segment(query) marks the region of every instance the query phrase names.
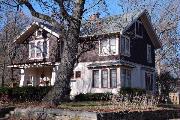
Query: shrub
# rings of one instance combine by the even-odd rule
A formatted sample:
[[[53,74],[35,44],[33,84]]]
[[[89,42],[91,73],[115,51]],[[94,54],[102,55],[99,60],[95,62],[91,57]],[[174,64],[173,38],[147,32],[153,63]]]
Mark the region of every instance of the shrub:
[[[8,96],[8,98],[12,101],[18,102],[31,101],[41,101],[43,98],[48,92],[51,88],[50,86],[44,87],[34,87],[26,86],[28,87],[23,87],[7,88],[0,88],[0,96],[1,100],[4,96]]]
[[[106,101],[111,100],[112,93],[85,93],[87,94],[80,93],[80,94],[75,96],[74,100],[77,101]]]
[[[137,95],[138,96],[146,93],[147,92],[143,89],[137,88],[134,88],[124,87],[120,89],[119,94],[120,95],[128,95],[126,94],[134,96]]]

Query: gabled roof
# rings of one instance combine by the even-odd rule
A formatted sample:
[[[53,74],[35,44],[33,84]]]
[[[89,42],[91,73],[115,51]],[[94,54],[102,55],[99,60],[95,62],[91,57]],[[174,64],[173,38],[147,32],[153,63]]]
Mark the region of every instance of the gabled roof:
[[[95,24],[95,25],[91,23],[92,24],[88,24],[91,22],[83,22],[81,28],[81,37],[91,36],[98,35],[114,33],[118,33],[122,34],[135,22],[140,18],[155,48],[156,49],[161,47],[161,45],[158,38],[156,33],[153,27],[148,13],[147,10],[142,10],[144,11],[137,11],[128,13],[121,15],[112,16],[104,18],[98,19],[94,22]],[[57,30],[54,30],[52,26],[48,24],[46,24],[39,22],[34,22],[19,36],[16,40],[17,43],[21,43],[31,35],[36,29],[40,27],[53,34],[54,36],[59,37],[59,34],[57,33],[61,33]],[[96,23],[98,22],[99,24],[97,25]]]
[[[81,35],[84,36],[92,36],[105,34],[118,33],[122,34],[134,23],[140,18],[153,44],[156,49],[161,47],[161,45],[158,38],[156,33],[152,25],[149,14],[148,14],[147,10],[142,10],[144,11],[137,11],[126,13],[122,15],[118,15],[112,16],[105,18],[101,18],[97,19],[93,22],[91,21],[82,23]]]
[[[32,34],[39,28],[41,28],[45,30],[55,36],[59,38],[59,36],[58,31],[53,29],[53,25],[52,27],[51,25],[40,22],[34,22],[26,28],[15,40],[14,42],[18,43],[22,43]]]

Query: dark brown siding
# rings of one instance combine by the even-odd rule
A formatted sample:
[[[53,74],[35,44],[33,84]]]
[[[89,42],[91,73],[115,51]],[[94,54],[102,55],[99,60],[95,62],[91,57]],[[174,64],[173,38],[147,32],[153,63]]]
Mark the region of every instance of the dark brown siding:
[[[46,35],[42,35],[45,37],[48,37],[49,39],[49,58],[45,58],[43,61],[43,59],[37,60],[39,59],[35,60],[37,59],[31,60],[29,60],[29,41],[33,40],[35,36],[35,33],[34,33],[30,36],[29,37],[23,44],[19,44],[18,47],[17,54],[13,62],[13,64],[23,64],[27,63],[42,62],[55,62],[56,60],[57,43],[57,38],[49,33],[48,34],[45,30]],[[39,38],[37,39],[41,39],[43,38]]]
[[[135,37],[135,35],[134,34],[130,35],[129,35],[131,39],[130,47],[130,51],[131,55],[132,56],[128,57],[121,55],[120,58],[128,61],[144,65],[152,67],[155,67],[155,50],[153,45],[144,27],[143,28],[143,38]],[[148,63],[147,60],[147,44],[151,45],[151,48],[152,52],[151,50],[152,56],[151,54],[152,58],[152,63]],[[134,33],[135,24],[133,24],[125,34],[132,33],[132,32]]]
[[[97,55],[99,54],[98,51],[99,43],[96,41],[97,42],[96,47],[95,49],[87,52],[82,55],[80,59],[80,62],[89,62],[100,61],[117,60],[121,59],[124,60],[132,62],[139,64],[146,65],[146,66],[155,67],[155,54],[154,47],[144,27],[143,28],[143,38],[135,37],[135,24],[133,24],[125,33],[125,35],[129,36],[131,40],[130,41],[130,53],[131,53],[130,57],[124,56],[120,54],[121,55],[101,56]],[[152,63],[148,63],[147,60],[147,44],[151,45],[152,55]],[[118,35],[113,35],[116,36]]]

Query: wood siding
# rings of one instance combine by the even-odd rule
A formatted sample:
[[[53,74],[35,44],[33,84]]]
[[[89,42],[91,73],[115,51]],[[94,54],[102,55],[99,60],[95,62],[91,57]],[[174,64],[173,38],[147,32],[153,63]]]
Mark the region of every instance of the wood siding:
[[[13,64],[24,64],[28,63],[43,62],[56,62],[58,60],[57,57],[57,45],[58,39],[54,36],[49,33],[48,34],[45,30],[44,33],[47,35],[43,35],[43,38],[35,38],[35,32],[30,36],[28,38],[23,44],[18,44],[17,47],[17,54],[13,61]],[[49,39],[49,57],[44,59],[29,59],[29,41],[41,39],[47,39],[45,38]]]
[[[96,42],[97,43],[95,49],[94,49],[83,54],[80,59],[80,62],[89,62],[100,61],[117,60],[123,60],[133,62],[139,64],[148,66],[153,67],[155,67],[155,50],[153,45],[144,27],[142,28],[143,32],[143,36],[142,38],[138,37],[135,36],[135,24],[132,24],[129,28],[124,34],[124,35],[128,35],[126,36],[130,37],[130,56],[127,57],[127,56],[122,55],[120,51],[120,46],[119,49],[119,55],[100,56],[99,55],[99,44],[97,39]],[[151,63],[147,62],[147,44],[151,45],[151,53],[152,61]],[[119,34],[114,35],[113,33],[114,38],[115,37],[119,37]],[[119,40],[119,47],[121,43]],[[101,39],[103,39],[102,36]],[[111,34],[110,36],[112,36]]]

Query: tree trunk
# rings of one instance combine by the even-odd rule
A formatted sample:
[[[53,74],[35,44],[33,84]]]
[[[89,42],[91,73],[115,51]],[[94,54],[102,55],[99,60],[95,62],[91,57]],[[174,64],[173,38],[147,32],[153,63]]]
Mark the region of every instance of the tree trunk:
[[[58,105],[60,101],[61,102],[69,100],[71,88],[70,87],[70,80],[73,73],[74,66],[77,60],[78,50],[79,36],[81,23],[85,0],[77,0],[77,2],[74,8],[73,14],[71,17],[67,18],[68,23],[69,21],[68,30],[63,35],[61,39],[63,40],[64,44],[63,52],[61,61],[58,67],[58,71],[56,73],[56,79],[54,87],[52,89],[46,96],[43,100],[50,103],[51,104]]]

